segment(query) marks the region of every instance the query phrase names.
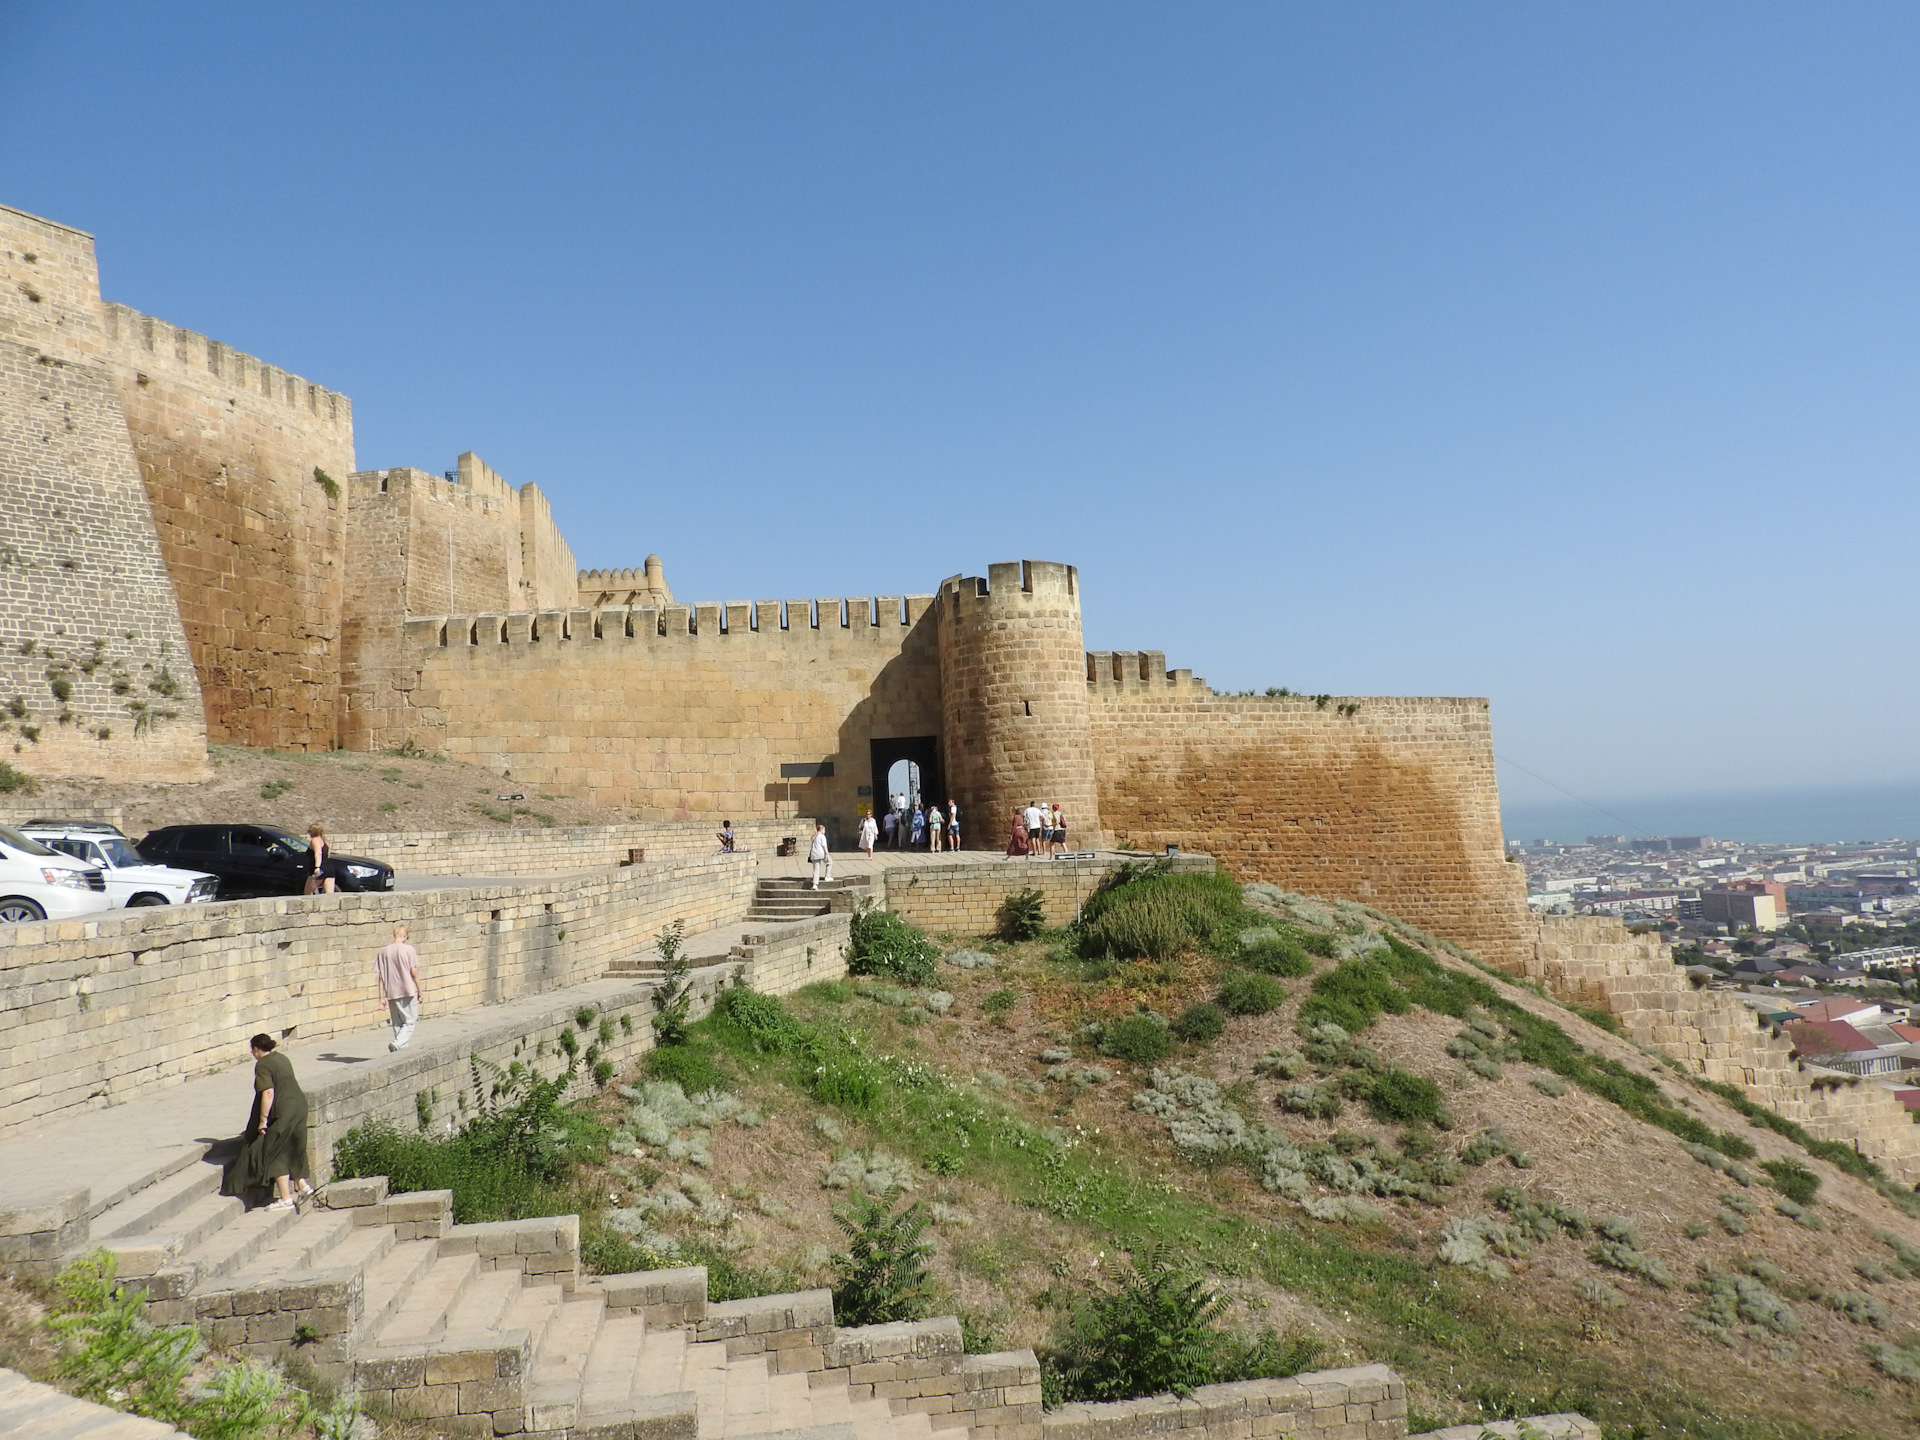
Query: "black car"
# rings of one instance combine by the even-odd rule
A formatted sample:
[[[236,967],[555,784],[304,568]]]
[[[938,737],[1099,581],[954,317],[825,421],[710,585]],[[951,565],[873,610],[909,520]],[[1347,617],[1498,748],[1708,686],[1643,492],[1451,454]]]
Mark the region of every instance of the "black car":
[[[274,827],[244,824],[199,824],[161,827],[149,833],[134,847],[146,861],[207,872],[219,877],[221,899],[302,894],[310,849],[308,839]],[[338,891],[391,891],[394,887],[394,868],[381,861],[329,852]]]

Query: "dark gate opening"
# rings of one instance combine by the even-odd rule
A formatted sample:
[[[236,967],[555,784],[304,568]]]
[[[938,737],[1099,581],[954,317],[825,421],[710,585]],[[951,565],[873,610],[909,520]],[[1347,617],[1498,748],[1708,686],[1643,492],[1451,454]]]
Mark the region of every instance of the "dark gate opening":
[[[875,739],[870,742],[873,775],[872,790],[875,818],[884,816],[893,795],[900,793],[899,787],[889,791],[889,773],[901,761],[918,769],[919,796],[907,796],[906,807],[909,814],[914,798],[945,806],[944,779],[940,766],[938,737],[901,737],[888,739]]]

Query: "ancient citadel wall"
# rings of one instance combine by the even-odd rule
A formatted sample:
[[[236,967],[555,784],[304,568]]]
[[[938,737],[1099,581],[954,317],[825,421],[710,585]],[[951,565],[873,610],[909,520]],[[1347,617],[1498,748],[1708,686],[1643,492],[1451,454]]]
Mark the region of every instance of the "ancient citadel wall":
[[[200,691],[108,355],[91,236],[0,206],[0,753],[34,773],[175,781],[202,779],[207,771]]]
[[[367,692],[363,742],[376,749],[411,743],[492,767],[528,790],[556,789],[603,803],[636,806],[647,819],[794,814],[821,816],[844,837],[871,776],[871,738],[940,734],[940,675],[930,596],[744,602],[651,608],[565,609],[410,620],[382,685]],[[790,789],[778,776],[786,762],[833,764],[833,776],[795,782]]]
[[[331,749],[335,739],[346,529],[346,478],[354,469],[351,406],[347,398],[214,341],[116,304],[104,307],[108,350],[203,693],[208,737],[214,742],[287,749]]]
[[[404,623],[409,616],[570,608],[577,589],[573,557],[554,526],[545,499],[532,484],[517,490],[470,451],[459,458],[457,481],[409,467],[358,473],[348,479],[348,566],[342,625],[340,743],[346,748],[369,748],[368,722],[396,682],[395,666],[405,671]]]
[[[1185,671],[1168,672],[1159,652],[1097,652],[1087,657],[1089,702],[1103,821],[1118,843],[1153,847],[1174,843],[1206,852],[1237,877],[1374,905],[1468,948],[1487,962],[1518,972],[1531,957],[1533,930],[1521,871],[1505,860],[1487,702],[1479,699],[1368,698],[1319,704],[1311,697],[1220,697]]]
[[[1549,916],[1541,918],[1538,942],[1525,972],[1562,1002],[1603,1009],[1615,1015],[1629,1038],[1664,1050],[1707,1079],[1738,1086],[1754,1101],[1797,1123],[1817,1137],[1850,1145],[1906,1184],[1920,1183],[1920,1127],[1878,1077],[1859,1077],[1795,1060],[1790,1041],[1776,1033],[1750,1007],[1725,994],[1696,988],[1673,962],[1670,950],[1655,938],[1632,935],[1617,917]]]

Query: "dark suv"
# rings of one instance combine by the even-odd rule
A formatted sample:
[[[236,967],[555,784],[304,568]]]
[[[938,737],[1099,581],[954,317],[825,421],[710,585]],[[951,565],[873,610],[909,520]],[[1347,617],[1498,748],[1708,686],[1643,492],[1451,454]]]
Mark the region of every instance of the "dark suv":
[[[306,838],[269,826],[238,824],[201,824],[162,827],[147,834],[135,848],[149,862],[207,872],[219,877],[221,899],[302,894],[310,845]],[[394,887],[394,868],[380,861],[330,852],[330,863],[336,871],[336,888],[341,891],[391,891]]]

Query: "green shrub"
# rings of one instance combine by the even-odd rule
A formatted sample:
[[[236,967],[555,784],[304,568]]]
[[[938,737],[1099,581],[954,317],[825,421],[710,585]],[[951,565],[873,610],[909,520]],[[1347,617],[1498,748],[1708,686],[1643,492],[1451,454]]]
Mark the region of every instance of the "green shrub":
[[[922,1239],[931,1219],[927,1208],[917,1200],[896,1211],[887,1204],[857,1191],[846,1208],[834,1212],[834,1221],[847,1240],[848,1250],[832,1258],[834,1315],[837,1324],[853,1326],[906,1322],[924,1318],[932,1302],[933,1287],[926,1263],[934,1248]]]
[[[651,996],[655,1011],[651,1019],[657,1044],[670,1046],[684,1041],[690,1024],[693,990],[688,978],[692,967],[690,958],[683,953],[685,930],[685,920],[676,920],[662,929],[656,936],[655,949],[662,963],[662,978]],[[571,1038],[570,1031],[561,1035],[563,1048]]]
[[[1783,1158],[1764,1162],[1758,1167],[1767,1174],[1770,1185],[1795,1204],[1804,1205],[1812,1203],[1821,1183],[1818,1175],[1807,1167],[1791,1159]]]
[[[1311,1367],[1321,1351],[1319,1343],[1301,1336],[1279,1337],[1269,1330],[1252,1336],[1234,1334],[1219,1323],[1227,1302],[1202,1279],[1176,1267],[1167,1248],[1156,1247],[1110,1292],[1093,1296],[1073,1308],[1054,1349],[1042,1357],[1048,1403],[1116,1400],[1167,1392],[1188,1396],[1198,1386],[1256,1378],[1283,1378]]]
[[[997,932],[1005,940],[1019,942],[1036,938],[1045,928],[1045,907],[1043,893],[1036,888],[1028,887],[1006,897],[999,910]]]
[[[891,979],[904,985],[931,986],[937,984],[938,949],[924,932],[892,912],[868,907],[856,914],[851,921],[848,973]]]
[[[683,1043],[658,1046],[648,1054],[646,1065],[649,1073],[655,1078],[677,1082],[686,1094],[692,1095],[711,1090],[726,1089],[730,1079],[715,1062],[710,1051],[702,1046]]]
[[[1107,1023],[1102,1030],[1097,1047],[1103,1055],[1140,1064],[1153,1064],[1165,1058],[1173,1049],[1173,1037],[1166,1023],[1155,1016],[1144,1013],[1135,1013]]]
[[[1259,1015],[1271,1012],[1286,1000],[1286,990],[1278,982],[1266,975],[1247,971],[1233,971],[1223,982],[1219,998],[1220,1006],[1233,1015]]]
[[[821,1056],[819,1063],[804,1078],[810,1093],[822,1103],[853,1110],[869,1110],[877,1103],[882,1092],[881,1080],[870,1064],[861,1057],[847,1052],[837,1052]]]
[[[1220,1038],[1226,1030],[1226,1015],[1220,1007],[1207,1002],[1201,1002],[1188,1006],[1169,1026],[1174,1037],[1189,1044],[1207,1044]]]
[[[1384,1122],[1409,1124],[1422,1122],[1444,1127],[1450,1122],[1438,1087],[1430,1080],[1395,1066],[1373,1078],[1364,1100],[1375,1118]]]
[[[1261,939],[1241,950],[1239,957],[1244,964],[1257,971],[1286,978],[1301,978],[1313,973],[1313,960],[1306,948],[1296,936],[1275,934]]]
[[[35,785],[31,777],[7,762],[0,761],[0,794],[9,794],[30,795],[34,793]]]
[[[991,1018],[997,1021],[1003,1021],[1014,1011],[1018,997],[1015,991],[1004,989],[991,992],[982,1002],[982,1009]]]
[[[1315,977],[1310,997],[1301,1006],[1300,1021],[1303,1029],[1317,1023],[1333,1023],[1352,1033],[1366,1029],[1380,1013],[1404,1014],[1411,1008],[1411,999],[1388,962],[1370,957],[1349,959]]]
[[[1162,959],[1214,945],[1226,934],[1237,934],[1247,910],[1238,885],[1225,873],[1169,873],[1156,866],[1137,871],[1125,866],[1112,882],[1094,895],[1082,910],[1080,953],[1087,958]]]
[[[804,1032],[778,999],[743,987],[736,987],[722,992],[715,1001],[714,1012],[719,1024],[730,1027],[741,1035],[752,1050],[764,1054],[790,1054],[801,1042]]]
[[[278,798],[294,788],[294,782],[286,779],[270,779],[262,783],[259,793],[262,799],[271,801]]]

